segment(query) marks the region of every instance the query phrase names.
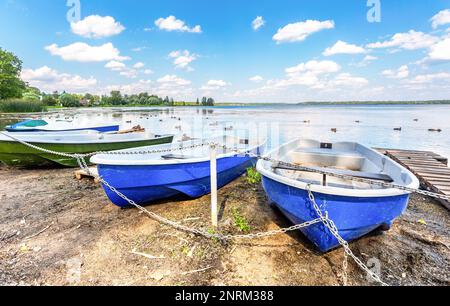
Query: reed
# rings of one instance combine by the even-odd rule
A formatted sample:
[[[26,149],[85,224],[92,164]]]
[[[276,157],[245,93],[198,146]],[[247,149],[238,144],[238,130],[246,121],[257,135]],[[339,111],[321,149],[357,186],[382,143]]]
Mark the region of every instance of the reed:
[[[17,99],[13,99],[15,100],[10,100],[0,101],[0,112],[3,113],[30,113],[41,112],[46,111],[46,108],[41,101],[32,101]]]

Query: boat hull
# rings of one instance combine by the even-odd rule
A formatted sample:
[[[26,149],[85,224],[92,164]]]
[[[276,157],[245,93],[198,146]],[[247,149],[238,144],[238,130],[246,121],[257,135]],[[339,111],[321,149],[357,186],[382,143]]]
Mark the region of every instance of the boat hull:
[[[161,165],[129,166],[98,165],[99,175],[107,182],[128,198],[141,205],[176,196],[183,195],[193,198],[198,198],[211,192],[210,179],[210,162],[199,162],[193,163]],[[246,169],[256,164],[256,159],[245,156],[233,156],[235,157],[222,158],[217,160],[218,182],[218,188],[223,187],[245,173]],[[107,186],[103,185],[105,191],[111,202],[120,207],[128,207],[129,203],[110,190]]]
[[[106,132],[115,132],[119,131],[119,125],[113,125],[111,126],[106,126],[87,128],[73,129],[55,130],[51,130],[43,128],[18,128],[6,127],[5,130],[9,132],[18,132],[16,133],[25,132],[52,132],[83,131],[87,131],[91,130],[105,133]]]
[[[78,166],[77,160],[73,158],[50,154],[28,147],[20,143],[12,141],[0,141],[0,162],[8,166],[17,167],[32,167],[51,166],[76,167]],[[32,142],[33,145],[46,149],[58,152],[69,153],[76,153],[83,154],[101,151],[114,151],[137,147],[151,146],[156,145],[170,143],[173,141],[173,136],[168,136],[155,139],[142,140],[125,142],[96,143],[74,144],[55,144]]]
[[[342,238],[347,241],[351,241],[361,237],[380,227],[386,230],[390,228],[394,220],[398,217],[406,210],[409,199],[409,194],[396,196],[376,197],[358,197],[340,196],[318,193],[314,193],[315,199],[317,203],[323,212],[328,212],[328,216],[335,224]],[[263,176],[263,186],[270,201],[277,206],[288,219],[295,224],[299,224],[316,219],[318,215],[308,197],[308,191],[281,183]],[[306,237],[322,252],[327,252],[339,246],[339,242],[323,224],[317,224],[301,230]]]

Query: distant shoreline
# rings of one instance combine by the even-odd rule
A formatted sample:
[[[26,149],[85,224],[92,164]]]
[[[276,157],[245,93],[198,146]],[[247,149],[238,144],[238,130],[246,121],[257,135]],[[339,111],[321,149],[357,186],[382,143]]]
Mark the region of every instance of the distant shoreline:
[[[263,103],[217,103],[213,106],[207,106],[197,105],[193,103],[187,103],[184,105],[175,105],[171,106],[165,105],[121,105],[114,106],[110,105],[106,106],[80,107],[73,108],[57,107],[47,107],[47,111],[32,113],[0,113],[0,115],[24,115],[28,114],[31,115],[52,113],[64,110],[71,110],[91,108],[103,109],[124,108],[143,108],[147,107],[162,108],[172,108],[170,107],[178,108],[182,107],[205,108],[236,107],[250,107],[285,106],[289,106],[293,107],[296,106],[300,107],[305,106],[375,106],[379,105],[384,106],[398,106],[403,105],[407,106],[422,105],[450,105],[450,100],[437,100],[435,101],[359,101],[337,102],[313,102],[291,103],[261,102]]]
[[[217,103],[216,106],[266,106],[270,105],[299,106],[322,106],[320,105],[329,106],[352,105],[358,106],[377,105],[450,105],[450,100],[434,100],[432,101],[354,101],[332,102],[311,102],[289,103],[278,103],[274,102],[260,103]]]

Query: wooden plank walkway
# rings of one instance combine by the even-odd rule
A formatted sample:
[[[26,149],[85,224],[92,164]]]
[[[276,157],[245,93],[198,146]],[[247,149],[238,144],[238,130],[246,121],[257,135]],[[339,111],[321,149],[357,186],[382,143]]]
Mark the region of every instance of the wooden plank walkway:
[[[421,182],[422,187],[430,191],[447,195],[450,195],[450,169],[448,166],[448,159],[432,152],[424,151],[415,151],[391,149],[376,149],[381,153],[391,158],[406,167],[418,177]],[[450,201],[440,200],[443,205],[450,209]]]

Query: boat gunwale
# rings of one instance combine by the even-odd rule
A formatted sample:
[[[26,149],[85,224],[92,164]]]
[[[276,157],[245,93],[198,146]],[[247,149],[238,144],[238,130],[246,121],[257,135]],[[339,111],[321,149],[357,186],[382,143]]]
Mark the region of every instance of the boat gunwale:
[[[21,139],[20,135],[10,135],[25,142],[30,144],[39,146],[39,144],[48,145],[85,145],[108,144],[131,143],[148,141],[157,140],[168,138],[173,138],[176,136],[172,134],[160,135],[156,136],[152,134],[153,136],[137,138],[121,139],[89,139],[89,141],[74,141],[76,140],[70,141],[62,139],[60,140],[42,140],[38,139],[34,140],[26,139]],[[5,143],[22,144],[14,139],[7,140],[8,136],[4,135],[5,139],[0,138],[0,144]],[[95,136],[104,134],[109,135],[115,135],[115,134],[99,133],[97,134],[74,134],[68,136]],[[118,136],[122,136],[126,134],[117,134]],[[39,135],[44,137],[47,135]],[[29,136],[35,136],[33,135],[26,135]],[[53,134],[52,136],[57,136]]]
[[[108,158],[101,158],[106,154],[99,154],[91,157],[90,162],[94,164],[106,166],[161,166],[169,165],[192,164],[205,162],[209,162],[210,158],[209,154],[205,156],[197,158],[178,159],[166,160],[153,159],[141,160],[123,160]],[[267,139],[258,139],[253,147],[245,148],[245,154],[252,152],[264,147],[266,143]],[[216,160],[242,155],[243,155],[244,151],[242,152],[233,152],[222,154],[217,154]],[[199,140],[195,141],[181,142],[186,145],[186,150],[190,150],[189,146],[199,143],[204,143],[209,141],[207,140]],[[151,150],[157,150],[161,148],[170,148],[174,146],[174,142],[170,144],[165,144],[153,146],[152,145]],[[121,150],[116,152],[126,151],[133,152],[145,151],[145,147],[140,148]],[[240,139],[239,137],[227,136],[227,138],[231,138],[236,140]],[[183,147],[179,143],[175,150]],[[216,139],[220,137],[214,137],[210,139]]]
[[[92,130],[108,128],[120,128],[120,124],[114,124],[110,125],[89,126],[81,128],[76,127],[67,129],[52,129],[41,127],[23,127],[13,128],[12,125],[4,127],[9,132],[13,133],[30,132],[30,133],[34,131],[39,132],[71,132],[75,131]]]
[[[363,198],[372,198],[385,197],[400,196],[410,194],[410,192],[394,188],[372,189],[351,189],[328,186],[324,186],[312,183],[310,188],[312,192],[328,195],[337,196]],[[279,183],[303,190],[307,190],[309,184],[305,182],[289,178],[270,170],[265,167],[270,162],[261,160],[257,164],[257,171],[263,176]],[[408,175],[411,180],[410,185],[403,185],[408,188],[418,189],[420,187],[420,183],[416,176],[410,171],[395,161],[366,146],[353,142],[354,144],[358,144],[382,158],[386,158],[392,161],[394,165],[402,169],[402,171]],[[308,139],[298,138],[296,139],[268,152],[265,156],[271,158],[276,153],[285,147],[287,147],[303,140],[308,141],[314,141],[316,140]],[[350,142],[335,142],[338,143],[352,143]]]

